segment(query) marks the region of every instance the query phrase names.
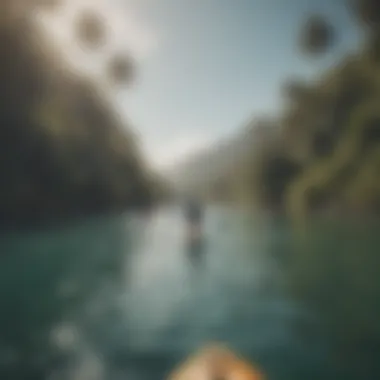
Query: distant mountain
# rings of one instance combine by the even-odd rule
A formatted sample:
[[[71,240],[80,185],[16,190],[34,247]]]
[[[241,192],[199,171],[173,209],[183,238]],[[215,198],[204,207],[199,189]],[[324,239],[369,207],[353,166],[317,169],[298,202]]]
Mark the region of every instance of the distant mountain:
[[[177,191],[184,192],[189,191],[193,191],[199,188],[203,188],[223,177],[240,164],[251,157],[255,150],[257,145],[263,143],[263,138],[272,132],[272,127],[275,123],[269,123],[266,121],[251,120],[246,125],[233,135],[215,143],[212,147],[204,150],[184,162],[180,163],[170,170],[165,173],[167,178]]]

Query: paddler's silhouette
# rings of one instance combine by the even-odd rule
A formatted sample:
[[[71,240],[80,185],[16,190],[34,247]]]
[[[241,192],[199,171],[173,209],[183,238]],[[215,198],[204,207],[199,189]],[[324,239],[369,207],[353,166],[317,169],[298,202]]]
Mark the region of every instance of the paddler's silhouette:
[[[188,252],[193,256],[199,257],[203,249],[204,238],[203,233],[203,209],[201,203],[195,199],[189,199],[185,205],[185,209],[184,211],[186,223],[186,244]]]

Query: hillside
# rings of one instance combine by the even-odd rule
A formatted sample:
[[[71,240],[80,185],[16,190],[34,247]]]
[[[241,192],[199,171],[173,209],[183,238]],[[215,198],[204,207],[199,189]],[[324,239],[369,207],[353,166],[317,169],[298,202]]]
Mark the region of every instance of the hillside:
[[[0,103],[0,141],[2,156],[0,168],[0,226],[5,227],[31,225],[91,214],[115,212],[136,207],[152,200],[151,187],[146,169],[130,127],[118,115],[96,84],[74,73],[52,47],[34,22],[32,9],[25,3],[21,3],[19,8],[13,8],[10,0],[1,3],[0,36],[0,81],[3,91]]]
[[[377,215],[380,209],[379,164],[379,117],[378,104],[380,76],[379,45],[380,34],[377,27],[376,8],[372,9],[372,1],[357,1],[358,8],[350,8],[364,27],[366,37],[364,45],[358,50],[343,58],[322,75],[307,83],[297,78],[287,82],[281,90],[284,96],[284,111],[266,120],[252,120],[235,135],[177,169],[176,178],[184,189],[191,188],[200,193],[206,192],[211,198],[217,198],[221,187],[229,200],[238,204],[243,199],[250,200],[262,208],[269,208],[302,223],[308,215],[322,212],[337,215]],[[312,15],[301,30],[301,52],[314,59],[328,49],[332,50],[337,32],[331,23],[318,15]]]
[[[250,120],[244,127],[240,129],[231,136],[215,142],[211,148],[206,149],[183,162],[177,165],[170,171],[166,173],[169,180],[177,191],[184,193],[193,193],[197,195],[213,199],[218,198],[218,195],[221,182],[223,187],[231,187],[229,181],[230,175],[236,171],[236,169],[245,165],[247,161],[251,161],[253,156],[260,151],[259,146],[274,135],[273,127],[274,123],[270,123],[265,120]],[[232,188],[225,197],[225,198],[230,199],[234,197]]]

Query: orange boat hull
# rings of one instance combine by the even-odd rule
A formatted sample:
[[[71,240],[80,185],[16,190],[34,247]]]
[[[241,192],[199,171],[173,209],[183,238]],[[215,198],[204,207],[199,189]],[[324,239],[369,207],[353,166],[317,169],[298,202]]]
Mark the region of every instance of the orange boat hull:
[[[262,372],[255,366],[244,360],[225,347],[220,345],[210,345],[189,359],[173,372],[168,378],[168,380],[212,380],[216,379],[237,380],[265,380],[266,378]]]

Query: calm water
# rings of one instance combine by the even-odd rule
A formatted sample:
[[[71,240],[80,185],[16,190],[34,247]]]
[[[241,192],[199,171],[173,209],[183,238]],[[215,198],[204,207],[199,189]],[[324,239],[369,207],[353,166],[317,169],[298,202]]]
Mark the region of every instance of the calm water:
[[[184,242],[184,227],[180,211],[174,208],[161,211],[151,219],[124,217],[91,221],[63,229],[2,237],[1,243],[2,263],[0,270],[1,314],[0,366],[1,378],[102,379],[160,379],[181,360],[207,342],[221,341],[258,363],[272,379],[326,379],[331,373],[329,344],[319,317],[294,301],[289,295],[286,271],[289,259],[286,248],[289,235],[277,225],[275,230],[264,220],[256,220],[244,214],[210,207],[206,215],[206,238],[202,253],[196,261],[187,251]]]

